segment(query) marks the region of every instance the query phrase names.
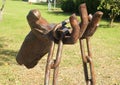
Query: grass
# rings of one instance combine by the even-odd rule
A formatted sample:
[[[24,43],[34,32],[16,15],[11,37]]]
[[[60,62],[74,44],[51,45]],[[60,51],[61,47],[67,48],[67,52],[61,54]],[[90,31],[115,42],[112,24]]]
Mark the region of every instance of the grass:
[[[46,4],[29,4],[25,2],[18,0],[7,0],[3,14],[3,19],[0,23],[0,85],[43,85],[44,79],[44,74],[46,61],[46,57],[47,55],[43,58],[35,68],[29,70],[22,66],[20,66],[16,63],[15,58],[18,51],[25,37],[30,30],[26,20],[26,16],[30,9],[39,9],[43,17],[47,19],[49,22],[58,23],[65,19],[70,18],[68,17],[72,14],[67,13],[63,13],[60,9],[56,9],[55,11],[48,12]],[[93,61],[94,61],[97,80],[97,85],[120,85],[120,77],[119,79],[120,71],[120,37],[120,23],[115,23],[115,25],[112,29],[107,26],[107,21],[102,20],[100,23],[100,26],[94,35],[91,39],[92,50],[93,56]],[[59,85],[85,85],[81,58],[80,57],[79,47],[79,43],[78,41],[75,45],[68,46],[68,45],[64,46],[63,51],[62,60],[60,65],[59,78]]]

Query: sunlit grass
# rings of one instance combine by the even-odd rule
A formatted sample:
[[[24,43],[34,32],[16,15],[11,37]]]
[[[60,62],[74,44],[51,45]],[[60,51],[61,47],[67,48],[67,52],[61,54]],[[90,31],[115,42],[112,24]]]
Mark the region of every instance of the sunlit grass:
[[[54,12],[53,10],[49,12],[47,9],[47,4],[30,4],[26,2],[22,1],[12,0],[7,0],[4,11],[3,12],[3,19],[0,23],[0,85],[43,85],[44,81],[44,73],[46,60],[46,56],[40,61],[38,66],[31,70],[27,70],[27,69],[18,65],[17,64],[15,60],[16,55],[25,37],[28,33],[30,29],[26,20],[26,16],[30,9],[39,9],[43,17],[49,21],[51,23],[58,23],[68,18],[72,14],[68,13],[63,13],[60,9],[56,9]],[[100,22],[100,26],[96,32],[91,39],[91,43],[93,56],[93,60],[95,64],[95,68],[97,76],[97,85],[119,85],[120,83],[120,77],[119,79],[120,71],[120,23],[115,23],[115,25],[112,29],[107,26],[108,22],[103,20]],[[83,82],[84,82],[82,64],[80,52],[79,42],[78,41],[75,45],[68,46],[68,45],[64,46],[63,49],[62,58],[60,66],[60,74],[59,81],[60,85],[79,85],[80,81],[81,82],[83,83],[80,85],[84,85]],[[108,75],[112,77],[108,78],[105,76]],[[107,84],[106,80],[109,80]],[[24,81],[25,83],[22,82]]]

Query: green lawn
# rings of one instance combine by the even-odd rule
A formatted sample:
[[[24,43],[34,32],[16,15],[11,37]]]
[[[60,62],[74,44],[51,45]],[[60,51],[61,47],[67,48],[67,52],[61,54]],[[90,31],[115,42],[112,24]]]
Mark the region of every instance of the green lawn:
[[[30,9],[39,9],[43,17],[47,19],[49,22],[54,23],[58,23],[65,19],[70,18],[68,17],[72,14],[67,13],[63,13],[60,9],[53,10],[55,11],[48,12],[46,4],[29,4],[29,3],[17,0],[7,0],[6,3],[5,8],[3,12],[3,19],[0,23],[0,85],[43,85],[44,81],[44,74],[46,62],[47,55],[43,58],[35,68],[27,70],[24,66],[20,66],[16,63],[15,58],[18,51],[25,37],[30,30],[30,29],[26,20],[26,16]],[[100,22],[100,26],[94,35],[91,39],[92,51],[93,55],[93,59],[95,66],[95,70],[97,79],[97,85],[120,85],[120,34],[120,23],[115,23],[115,25],[112,29],[107,26],[108,22],[103,20]],[[63,51],[62,60],[60,66],[59,77],[58,82],[59,80],[59,85],[85,85],[83,71],[80,53],[79,48],[79,43],[78,41],[75,45],[68,46],[68,45],[64,46]]]

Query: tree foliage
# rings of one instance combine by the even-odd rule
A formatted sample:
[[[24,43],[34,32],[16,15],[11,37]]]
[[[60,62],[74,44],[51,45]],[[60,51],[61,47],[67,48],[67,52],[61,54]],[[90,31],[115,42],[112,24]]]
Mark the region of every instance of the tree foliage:
[[[61,5],[61,9],[65,12],[74,12],[76,7],[75,6],[75,2],[72,0],[62,0]]]
[[[74,12],[78,13],[78,8],[80,4],[85,3],[86,3],[88,11],[88,13],[91,13],[92,14],[96,12],[97,10],[98,5],[99,7],[100,0],[93,0],[95,1],[91,0],[61,0],[62,4],[61,2],[61,7],[64,12]]]
[[[110,19],[110,23],[111,27],[116,16],[120,15],[120,0],[101,0],[101,2],[98,8],[99,9],[104,9],[109,11],[109,13],[108,14],[111,20]]]

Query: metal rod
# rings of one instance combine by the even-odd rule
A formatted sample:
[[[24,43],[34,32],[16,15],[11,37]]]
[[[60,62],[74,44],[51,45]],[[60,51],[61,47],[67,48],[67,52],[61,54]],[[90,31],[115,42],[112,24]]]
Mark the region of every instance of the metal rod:
[[[85,3],[84,3],[80,5],[79,8],[79,12],[81,20],[80,27],[81,28],[80,31],[79,37],[81,38],[86,29],[89,22],[88,21],[88,15],[87,8]]]
[[[52,63],[53,63],[52,58],[54,50],[55,44],[53,40],[52,43],[49,53],[48,54],[48,55],[46,67],[45,76],[44,85],[49,85],[50,75],[50,71]]]
[[[54,41],[52,41],[52,44],[48,55],[46,69],[45,76],[44,85],[49,85],[50,77],[50,70],[53,69],[54,69],[53,78],[53,85],[57,85],[58,83],[58,76],[59,66],[61,59],[62,50],[63,44],[62,40],[63,36],[61,36],[61,40],[60,38],[57,51],[56,58],[54,61],[52,58],[53,54],[55,45]]]
[[[90,44],[90,38],[88,37],[87,36],[86,41],[87,49],[88,55],[85,54],[84,40],[86,39],[80,39],[79,38],[80,44],[81,54],[83,63],[84,73],[85,77],[86,85],[95,85],[96,83],[95,76],[94,67],[92,59],[92,54]],[[89,67],[91,68],[88,68],[87,64],[89,64]],[[90,70],[90,75],[89,73]],[[90,79],[90,77],[91,77],[91,78]]]
[[[62,50],[63,44],[62,40],[63,39],[59,40],[59,43],[57,52],[56,59],[54,64],[54,68],[53,81],[53,85],[58,85],[58,76],[59,66],[61,59]]]
[[[95,75],[94,67],[92,59],[92,54],[90,44],[90,38],[88,38],[90,37],[86,38],[87,47],[89,59],[90,72],[91,76],[91,81],[92,85],[95,85],[96,82]]]
[[[83,39],[79,39],[80,43],[80,46],[82,58],[83,66],[85,79],[86,83],[88,80],[88,72],[87,65],[87,61],[85,53],[84,43]]]

